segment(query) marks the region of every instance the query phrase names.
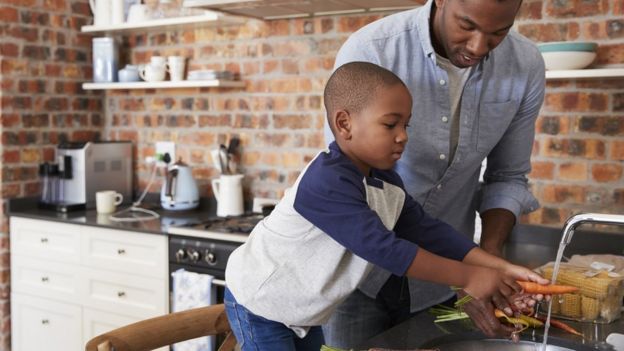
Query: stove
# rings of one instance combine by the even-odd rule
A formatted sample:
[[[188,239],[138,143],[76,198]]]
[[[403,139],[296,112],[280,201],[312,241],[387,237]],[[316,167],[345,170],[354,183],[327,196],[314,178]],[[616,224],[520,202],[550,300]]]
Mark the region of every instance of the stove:
[[[265,218],[260,214],[247,214],[242,216],[219,218],[212,218],[202,222],[185,224],[169,227],[168,231],[169,237],[169,247],[168,252],[170,273],[182,268],[188,271],[213,275],[215,285],[223,285],[226,264],[231,252],[247,240],[249,234],[258,222]]]

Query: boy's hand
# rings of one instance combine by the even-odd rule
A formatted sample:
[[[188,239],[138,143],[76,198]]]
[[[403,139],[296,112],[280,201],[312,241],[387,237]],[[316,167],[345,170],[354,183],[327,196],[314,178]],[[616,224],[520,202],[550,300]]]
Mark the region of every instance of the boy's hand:
[[[540,275],[529,269],[521,266],[515,265],[510,263],[503,268],[503,274],[509,278],[505,279],[508,283],[510,279],[514,280],[509,283],[515,285],[514,289],[519,286],[515,281],[531,281],[540,284],[550,284],[549,280],[542,277]],[[537,301],[544,299],[544,296],[540,294],[535,295],[521,294],[514,295],[507,295],[506,298],[509,303],[521,308],[533,307]],[[504,311],[509,315],[508,311]]]

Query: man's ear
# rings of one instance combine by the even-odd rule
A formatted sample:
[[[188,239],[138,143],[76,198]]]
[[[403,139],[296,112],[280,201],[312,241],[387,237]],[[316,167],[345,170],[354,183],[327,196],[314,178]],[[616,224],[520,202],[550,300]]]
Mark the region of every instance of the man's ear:
[[[344,110],[337,110],[334,114],[334,123],[336,135],[340,135],[342,139],[347,140],[351,139],[351,117],[348,111]]]

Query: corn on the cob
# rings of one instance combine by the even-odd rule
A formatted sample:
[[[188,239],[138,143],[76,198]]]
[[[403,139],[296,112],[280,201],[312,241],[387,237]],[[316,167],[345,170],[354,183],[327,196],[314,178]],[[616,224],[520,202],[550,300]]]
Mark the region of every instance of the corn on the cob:
[[[551,312],[555,314],[560,314],[561,309],[560,309],[562,298],[562,296],[560,295],[554,295],[550,298],[552,299],[552,303]]]
[[[593,321],[599,316],[600,312],[600,303],[598,299],[593,298],[585,296],[581,296],[581,310],[582,316],[584,320]]]
[[[607,275],[599,274],[590,278],[584,274],[587,269],[579,267],[569,266],[562,265],[557,276],[557,284],[562,284],[574,286],[580,289],[578,293],[585,296],[600,299],[604,298],[608,295],[613,294],[617,289],[619,282],[619,280],[612,278]],[[552,278],[553,266],[544,267],[543,274],[548,280]]]
[[[563,301],[560,307],[561,314],[567,317],[578,318],[582,316],[581,311],[581,295],[575,294],[563,294]]]

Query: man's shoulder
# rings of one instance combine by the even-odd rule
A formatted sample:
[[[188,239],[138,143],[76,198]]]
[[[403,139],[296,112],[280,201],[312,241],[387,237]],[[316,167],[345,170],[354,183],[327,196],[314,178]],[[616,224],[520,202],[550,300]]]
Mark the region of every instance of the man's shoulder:
[[[535,43],[520,33],[512,30],[508,34],[505,41],[501,45],[501,54],[509,59],[517,61],[520,63],[524,63],[533,64],[541,60],[541,55]]]
[[[404,38],[412,40],[418,38],[418,15],[422,7],[410,10],[402,11],[385,17],[368,24],[355,32],[350,36],[350,40],[356,40],[360,42],[375,43],[383,44],[387,39],[400,39]]]

